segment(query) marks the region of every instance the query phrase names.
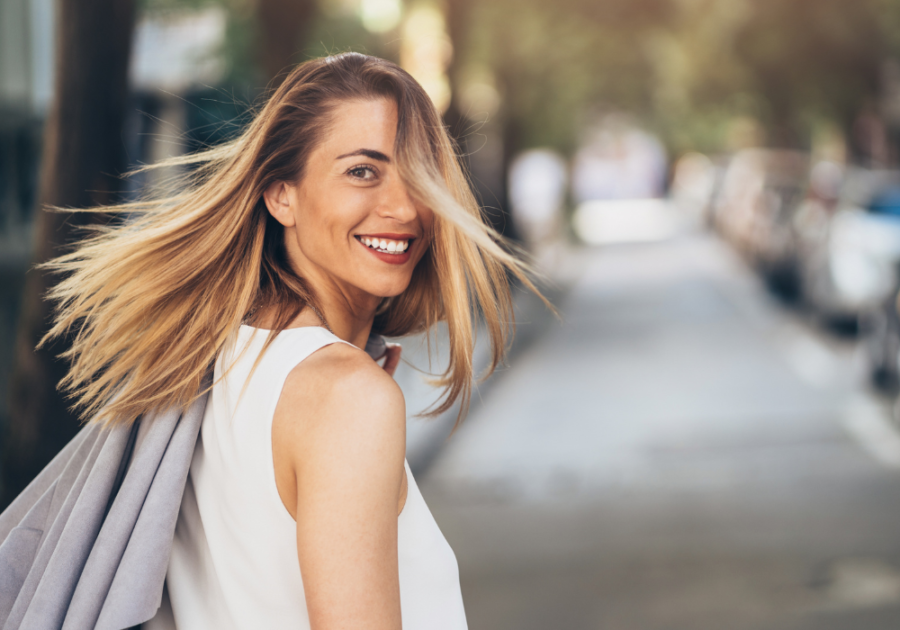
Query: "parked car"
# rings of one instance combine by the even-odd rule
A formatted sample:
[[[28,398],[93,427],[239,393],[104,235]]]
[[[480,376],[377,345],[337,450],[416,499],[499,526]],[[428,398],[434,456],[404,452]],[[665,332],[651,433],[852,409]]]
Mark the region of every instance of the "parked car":
[[[794,218],[806,198],[817,193],[810,192],[809,157],[801,152],[780,151],[769,166],[777,171],[777,177],[770,177],[768,203],[761,208],[750,241],[750,257],[769,286],[776,292],[786,297],[795,298],[800,294],[800,264]]]
[[[870,379],[874,386],[885,392],[896,393],[900,390],[900,315],[898,315],[898,286],[877,307],[862,314],[860,323],[863,336],[863,343]]]
[[[819,204],[808,205],[794,216],[804,299],[825,320],[831,323],[858,324],[862,315],[879,309],[897,283],[897,266],[900,261],[900,172],[850,169],[844,178],[839,199],[832,209]]]
[[[761,272],[774,287],[792,289],[796,281],[798,265],[792,220],[793,214],[800,205],[806,193],[809,170],[809,158],[805,153],[786,150],[752,149],[738,152],[728,165],[714,211],[714,224]]]

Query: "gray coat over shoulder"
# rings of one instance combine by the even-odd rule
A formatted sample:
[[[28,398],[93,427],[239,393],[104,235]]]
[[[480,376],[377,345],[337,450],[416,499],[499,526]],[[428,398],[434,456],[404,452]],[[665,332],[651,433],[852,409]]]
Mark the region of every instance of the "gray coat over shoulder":
[[[144,623],[155,615],[160,603],[176,522],[208,394],[195,401],[184,415],[176,410],[141,419],[133,425],[105,429],[98,425],[87,425],[0,516],[0,624],[4,630],[86,629],[119,630]]]

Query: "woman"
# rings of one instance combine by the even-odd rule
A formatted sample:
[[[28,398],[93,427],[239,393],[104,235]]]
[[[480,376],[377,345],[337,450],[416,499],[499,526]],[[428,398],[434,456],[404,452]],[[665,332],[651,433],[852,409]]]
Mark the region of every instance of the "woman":
[[[215,373],[178,520],[163,605],[149,628],[466,628],[455,557],[434,522],[405,463],[405,411],[403,395],[391,377],[399,359],[398,349],[391,349],[382,368],[363,349],[371,335],[402,336],[447,324],[450,362],[440,380],[446,392],[435,414],[469,400],[475,315],[482,317],[491,338],[494,368],[502,358],[512,318],[507,272],[524,279],[521,264],[498,245],[499,238],[485,225],[436,111],[422,88],[398,66],[384,60],[350,53],[303,63],[291,73],[244,132],[230,144],[169,163],[195,166],[188,186],[177,195],[112,208],[129,214],[128,220],[104,230],[54,265],[67,276],[53,293],[60,305],[52,336],[73,332],[72,369],[63,383],[85,411],[110,424],[126,423],[163,405],[190,405],[211,365]]]

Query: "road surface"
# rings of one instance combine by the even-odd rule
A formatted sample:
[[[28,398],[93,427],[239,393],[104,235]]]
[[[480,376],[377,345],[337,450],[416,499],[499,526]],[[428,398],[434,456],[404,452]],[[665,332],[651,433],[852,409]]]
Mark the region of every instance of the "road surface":
[[[471,630],[603,629],[607,630],[900,629],[900,438],[890,421],[889,404],[867,391],[853,340],[832,338],[773,300],[729,248],[708,234],[693,234],[655,243],[573,251],[569,267],[578,270],[561,304],[562,321],[551,324],[475,402],[471,415],[420,474],[419,485],[459,561],[464,596]]]

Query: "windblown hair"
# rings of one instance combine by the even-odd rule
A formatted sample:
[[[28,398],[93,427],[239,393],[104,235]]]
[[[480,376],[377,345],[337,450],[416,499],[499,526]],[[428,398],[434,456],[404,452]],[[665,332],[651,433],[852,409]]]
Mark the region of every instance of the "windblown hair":
[[[410,195],[435,213],[433,240],[402,295],[385,299],[376,313],[373,332],[394,337],[428,330],[445,321],[449,335],[449,364],[435,380],[445,391],[431,413],[442,413],[461,400],[460,418],[467,407],[474,377],[472,359],[478,317],[482,318],[491,341],[492,359],[488,374],[502,361],[512,332],[513,312],[508,278],[511,273],[534,290],[522,264],[486,223],[456,157],[454,147],[428,95],[410,75],[392,62],[351,52],[305,62],[293,70],[242,133],[227,144],[160,164],[191,168],[187,183],[177,193],[99,209],[122,218],[100,227],[72,251],[45,265],[64,276],[48,296],[57,302],[54,325],[43,340],[69,335],[72,347],[63,355],[71,361],[71,369],[60,385],[84,418],[109,424],[129,423],[150,410],[191,404],[218,354],[249,314],[264,308],[277,313],[269,342],[308,305],[318,306],[313,290],[288,264],[283,227],[268,213],[262,195],[275,181],[299,182],[309,155],[327,132],[334,106],[346,100],[384,98],[395,100],[399,112],[394,158]]]

